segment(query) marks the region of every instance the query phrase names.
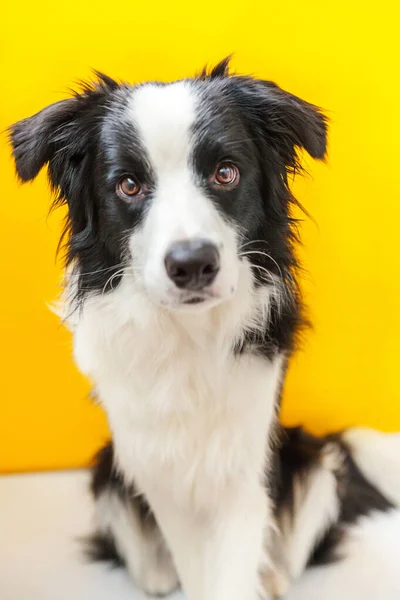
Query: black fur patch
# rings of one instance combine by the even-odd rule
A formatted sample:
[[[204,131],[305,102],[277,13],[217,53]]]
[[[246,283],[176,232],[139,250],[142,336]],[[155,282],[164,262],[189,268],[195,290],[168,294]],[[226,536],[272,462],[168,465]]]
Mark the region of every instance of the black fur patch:
[[[114,451],[112,442],[110,441],[98,452],[94,459],[94,464],[92,472],[91,490],[95,498],[97,498],[106,490],[110,489],[115,489],[118,491],[125,490],[125,487],[122,476],[116,468],[114,458]]]
[[[96,501],[103,493],[108,492],[116,494],[123,503],[129,504],[131,509],[135,511],[143,528],[150,529],[148,528],[158,527],[151,509],[144,496],[138,492],[134,485],[127,485],[122,476],[116,467],[115,462],[113,444],[109,441],[97,454],[94,460],[94,465],[92,470],[91,491]],[[125,562],[118,552],[112,533],[110,532],[97,532],[90,536],[85,541],[85,553],[90,559],[98,561],[106,561],[115,566],[121,566]]]
[[[124,567],[125,565],[124,561],[118,551],[116,547],[113,535],[97,532],[88,537],[84,541],[84,552],[89,561],[98,562],[107,562],[113,568]]]
[[[284,510],[294,514],[293,484],[295,477],[306,478],[307,474],[320,463],[321,454],[327,444],[337,444],[343,459],[342,465],[335,473],[340,510],[337,522],[327,531],[322,540],[318,541],[310,557],[309,565],[321,565],[340,560],[340,546],[347,526],[354,524],[360,517],[369,515],[374,511],[385,512],[393,508],[392,504],[364,475],[357,466],[351,455],[351,451],[344,442],[341,434],[317,437],[310,434],[300,427],[283,429],[281,433],[281,442],[277,451],[275,477],[272,481],[272,490],[277,512]]]
[[[342,507],[340,519],[344,524],[352,524],[361,516],[368,516],[374,511],[386,512],[394,507],[392,503],[367,479],[357,466],[351,455],[351,451],[346,444],[342,442],[342,448],[346,455],[345,464],[345,475],[339,479],[339,490]]]
[[[289,355],[295,347],[300,333],[308,324],[297,282],[298,263],[294,247],[299,243],[298,222],[293,216],[293,208],[300,206],[291,193],[289,182],[290,176],[302,171],[298,156],[298,148],[304,148],[314,158],[323,159],[326,151],[326,119],[318,108],[284,92],[272,82],[229,74],[229,61],[225,60],[207,74],[205,69],[200,78],[204,83],[200,116],[196,126],[196,134],[201,143],[196,150],[194,159],[199,172],[209,172],[208,163],[214,164],[228,155],[245,175],[240,185],[229,193],[222,191],[218,194],[204,186],[211,198],[230,220],[239,224],[243,235],[241,253],[251,262],[257,285],[279,286],[280,300],[272,303],[269,322],[255,330],[247,331],[235,348],[236,353],[250,352],[259,353],[271,358],[278,352],[284,351]]]
[[[362,516],[368,516],[375,511],[386,512],[394,508],[393,504],[365,477],[356,464],[347,445],[341,440],[341,436],[328,436],[326,440],[336,439],[340,444],[345,457],[343,468],[337,476],[338,484],[338,492],[341,508],[338,523],[329,530],[323,540],[316,548],[310,559],[310,565],[322,565],[337,561],[341,558],[340,551],[340,544],[345,534],[346,527],[356,523]]]

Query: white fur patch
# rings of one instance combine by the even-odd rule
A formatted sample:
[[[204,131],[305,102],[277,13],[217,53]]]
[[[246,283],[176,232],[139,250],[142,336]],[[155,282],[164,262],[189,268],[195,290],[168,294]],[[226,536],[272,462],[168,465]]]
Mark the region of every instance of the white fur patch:
[[[123,502],[112,490],[101,494],[96,501],[96,517],[98,529],[107,535],[112,534],[118,552],[125,562],[128,571],[135,582],[148,593],[152,595],[168,594],[175,590],[179,584],[177,574],[170,555],[158,527],[147,527],[142,523],[130,504]]]
[[[358,467],[369,481],[390,501],[400,507],[400,433],[389,434],[366,428],[353,428],[344,433],[344,440],[349,446],[352,452],[352,456]]]
[[[245,354],[235,357],[231,348],[246,328],[255,325],[268,306],[268,290],[254,291],[250,281],[241,287],[232,299],[196,315],[156,308],[136,285],[135,279],[126,275],[117,289],[109,294],[86,298],[75,327],[75,357],[80,368],[94,380],[97,392],[107,412],[113,436],[117,461],[127,480],[133,480],[146,495],[171,549],[180,579],[192,600],[254,600],[257,596],[257,571],[262,558],[264,529],[269,527],[269,502],[262,484],[268,463],[268,442],[275,415],[275,404],[280,382],[283,356],[278,356],[272,362],[260,356]],[[249,277],[249,271],[243,266],[243,278]]]
[[[328,566],[309,569],[296,585],[288,592],[287,600],[351,600],[398,600],[400,596],[400,579],[399,575],[400,555],[399,539],[400,535],[400,510],[395,510],[387,513],[374,513],[369,517],[361,518],[357,525],[350,528],[346,541],[340,551],[346,558]]]
[[[129,107],[130,115],[138,131],[152,166],[158,176],[167,175],[175,171],[185,171],[188,167],[188,161],[191,149],[191,129],[195,121],[196,109],[196,98],[194,94],[194,88],[186,82],[177,82],[164,86],[149,84],[133,89]]]
[[[280,522],[286,553],[286,559],[291,577],[297,579],[303,572],[313,550],[331,525],[338,520],[340,508],[337,492],[337,485],[335,476],[329,468],[317,467],[303,479],[296,477],[294,481],[294,502],[293,511],[284,512]]]
[[[281,357],[272,363],[263,358],[251,355],[232,356],[232,344],[246,326],[252,324],[257,312],[257,296],[250,295],[246,287],[231,300],[213,309],[195,315],[156,309],[135,287],[133,280],[125,277],[116,291],[101,297],[87,298],[75,331],[75,356],[82,371],[92,377],[108,415],[115,438],[116,452],[125,474],[137,479],[141,473],[145,478],[150,466],[161,469],[167,487],[173,490],[177,485],[177,496],[182,500],[182,486],[190,488],[200,502],[210,503],[209,487],[222,486],[233,476],[245,477],[248,469],[259,476],[265,467],[265,453],[269,428],[274,415],[275,400],[281,373]]]
[[[148,85],[133,90],[127,116],[132,120],[144,147],[155,179],[155,189],[142,227],[131,236],[130,250],[133,257],[136,276],[142,280],[143,285],[150,297],[164,305],[179,305],[182,293],[168,277],[164,262],[167,252],[174,243],[186,240],[203,240],[216,246],[220,255],[220,270],[209,291],[216,301],[225,300],[231,297],[237,289],[240,264],[237,256],[238,232],[221,215],[199,183],[193,164],[194,136],[192,129],[196,118],[196,98],[194,88],[186,82],[178,82],[167,86]]]

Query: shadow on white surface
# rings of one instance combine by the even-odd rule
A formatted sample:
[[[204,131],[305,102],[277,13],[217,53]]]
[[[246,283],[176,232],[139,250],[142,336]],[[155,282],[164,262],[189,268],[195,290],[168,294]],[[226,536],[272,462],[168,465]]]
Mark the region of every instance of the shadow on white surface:
[[[135,589],[123,569],[111,569],[101,564],[89,564],[83,560],[79,539],[91,530],[93,508],[88,491],[88,472],[82,471],[8,476],[0,477],[0,600],[142,600],[147,597]],[[400,600],[400,510],[388,515],[377,515],[374,519],[366,520],[354,531],[354,538],[350,544],[350,556],[347,560],[330,567],[315,569],[307,573],[288,596],[288,600]],[[174,600],[183,599],[179,593],[170,598]]]

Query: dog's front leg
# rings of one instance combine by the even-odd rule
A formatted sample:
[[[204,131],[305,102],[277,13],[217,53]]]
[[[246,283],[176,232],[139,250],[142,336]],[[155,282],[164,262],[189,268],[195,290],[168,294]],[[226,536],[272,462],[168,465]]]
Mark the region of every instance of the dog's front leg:
[[[256,600],[259,596],[259,569],[263,554],[264,529],[268,525],[269,503],[265,490],[259,485],[249,486],[244,481],[210,501],[214,509],[205,508],[196,510],[191,505],[179,506],[172,502],[160,497],[151,499],[152,506],[172,552],[182,585],[189,600]]]

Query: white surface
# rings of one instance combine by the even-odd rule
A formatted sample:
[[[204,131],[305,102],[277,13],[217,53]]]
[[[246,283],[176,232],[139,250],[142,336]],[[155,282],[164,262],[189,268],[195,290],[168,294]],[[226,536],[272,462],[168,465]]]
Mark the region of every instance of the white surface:
[[[62,472],[45,474],[9,476],[0,477],[0,600],[140,600],[145,597],[136,590],[123,570],[112,570],[102,565],[87,564],[82,558],[79,538],[91,529],[92,505],[87,491],[88,477],[87,472]],[[286,600],[400,600],[400,511],[388,515],[380,515],[373,519],[365,521],[354,533],[354,539],[351,543],[351,557],[344,562],[328,568],[322,568],[309,572],[297,585]],[[181,598],[177,593],[174,600]]]

